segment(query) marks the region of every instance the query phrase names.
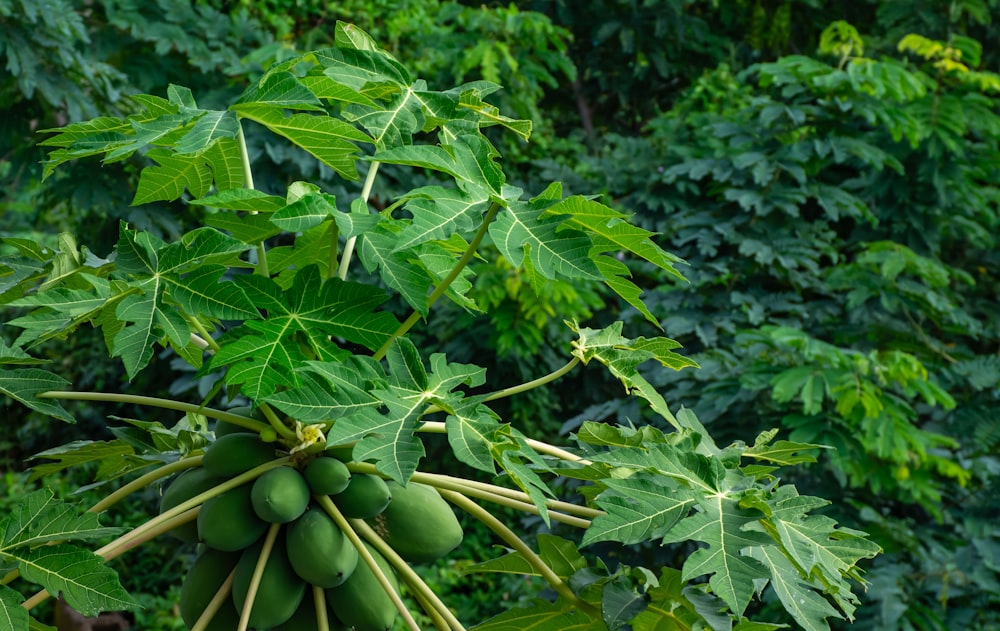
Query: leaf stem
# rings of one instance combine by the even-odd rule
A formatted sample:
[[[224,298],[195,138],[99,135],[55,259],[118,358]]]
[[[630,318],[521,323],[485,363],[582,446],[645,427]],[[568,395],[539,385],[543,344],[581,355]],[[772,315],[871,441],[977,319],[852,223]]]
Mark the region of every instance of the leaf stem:
[[[318,586],[313,585],[311,592],[313,597],[317,621],[317,625],[318,631],[330,631],[328,610],[326,605],[325,592],[323,588]]]
[[[297,440],[296,433],[287,426],[281,420],[269,405],[261,403],[259,408],[267,419],[269,423],[281,437],[290,440]]]
[[[238,120],[238,130],[236,140],[240,155],[242,169],[244,180],[244,187],[248,189],[254,189],[254,183],[251,164],[249,157],[248,150],[243,129],[242,122]],[[266,250],[263,241],[256,246],[258,264],[255,273],[262,276],[269,277],[269,272],[267,262]]]
[[[463,494],[531,513],[539,514],[539,510],[531,501],[530,497],[524,492],[476,481],[439,474],[416,472],[411,479],[417,482],[462,493]],[[550,509],[549,514],[557,521],[585,529],[590,526],[590,521],[566,514],[573,513],[592,518],[604,515],[603,511],[557,500],[545,500],[545,506]]]
[[[207,348],[212,353],[218,352],[221,348],[211,336],[200,320],[195,316],[189,314],[185,314],[185,318],[192,327],[197,331],[198,335],[192,334],[192,342],[204,350]]]
[[[486,234],[490,224],[501,208],[500,203],[494,201],[488,209],[478,230],[461,257],[449,273],[428,297],[427,302],[428,308],[434,304],[445,292],[451,284],[468,264],[474,256]],[[419,312],[415,310],[399,327],[373,356],[376,361],[381,360],[385,355],[393,340],[404,335],[422,318]]]
[[[96,552],[101,555],[108,551],[116,550],[119,546],[133,547],[133,540],[138,540],[138,544],[145,541],[144,537],[147,532],[152,531],[160,532],[159,527],[164,523],[187,511],[201,506],[204,502],[225,492],[242,485],[255,479],[268,470],[281,466],[290,462],[290,458],[282,457],[271,461],[225,481],[206,491],[156,516]]]
[[[269,528],[265,537],[261,551],[254,569],[240,615],[237,631],[245,631],[249,626],[249,620],[263,574],[281,527],[281,524],[273,523]]]
[[[199,466],[203,457],[199,455],[182,459],[162,466],[124,485],[91,507],[88,512],[99,513],[112,506],[134,492],[146,487],[153,482],[176,472]]]
[[[230,596],[231,590],[235,575],[235,567],[227,577],[203,611],[196,622],[192,627],[190,631],[204,631],[221,608]]]
[[[346,280],[350,264],[357,238],[357,236],[352,236],[346,241],[338,272],[338,277],[342,280]],[[375,178],[380,166],[380,162],[374,160],[370,165],[360,196],[363,201],[367,205],[374,182]]]
[[[525,442],[538,452],[553,456],[559,459],[578,463],[586,465],[592,464],[592,462],[582,457],[553,445],[533,439],[525,438]],[[447,434],[447,427],[445,422],[424,421],[422,425],[417,428],[416,431],[430,433]]]
[[[560,368],[548,374],[528,382],[523,383],[519,385],[495,391],[487,395],[483,400],[483,402],[491,401],[516,395],[545,385],[560,378],[568,373],[577,366],[580,362],[579,358],[574,357],[566,364]],[[425,410],[423,414],[429,414],[444,411],[439,406],[431,405]]]
[[[462,494],[530,513],[540,514],[539,510],[525,492],[458,477],[422,472],[413,472],[411,481],[457,492]],[[549,513],[554,520],[585,529],[590,526],[590,521],[577,516],[593,518],[606,514],[602,511],[558,500],[545,500],[545,507],[551,509]],[[381,475],[372,463],[350,463],[347,468],[353,472]]]
[[[332,221],[330,229],[331,233],[330,238],[330,253],[328,259],[327,278],[333,278],[338,270],[338,259],[337,259],[339,247],[339,229],[335,221]]]
[[[238,129],[236,139],[237,145],[240,152],[241,165],[244,179],[244,187],[248,189],[254,189],[254,184],[253,175],[243,128],[241,121],[237,117]]]
[[[563,366],[549,374],[531,381],[515,386],[499,390],[487,395],[484,401],[491,401],[515,395],[540,387],[560,378],[568,373],[580,363],[580,359],[575,357]]]
[[[521,539],[500,520],[471,500],[459,493],[439,488],[439,493],[447,500],[479,520],[520,554],[531,566],[558,594],[571,602],[580,609],[587,612],[595,617],[600,618],[600,612],[592,605],[578,598],[569,586]]]
[[[236,424],[251,430],[259,432],[269,425],[252,418],[206,407],[172,400],[146,396],[120,393],[90,392],[62,391],[48,391],[35,395],[39,398],[127,403],[139,405],[143,405],[202,415]]]
[[[356,519],[350,519],[351,526],[385,557],[416,595],[425,602],[432,609],[427,613],[433,616],[435,612],[444,619],[447,627],[455,631],[466,631],[461,623],[426,583],[395,550],[390,547],[364,520]]]
[[[313,495],[314,499],[334,521],[357,550],[359,555],[371,570],[381,586],[385,591],[403,617],[406,623],[412,631],[421,631],[419,626],[406,606],[385,575],[374,558],[348,520],[340,511],[327,495]]]

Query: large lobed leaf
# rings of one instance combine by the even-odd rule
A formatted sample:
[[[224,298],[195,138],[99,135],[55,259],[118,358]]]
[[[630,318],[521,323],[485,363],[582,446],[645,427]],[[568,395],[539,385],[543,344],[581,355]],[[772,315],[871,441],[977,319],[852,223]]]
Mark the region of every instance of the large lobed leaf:
[[[88,541],[116,534],[122,529],[102,527],[95,513],[80,513],[77,507],[56,499],[50,490],[44,489],[27,494],[0,523],[0,560],[14,563],[25,579],[43,586],[52,594],[61,593],[70,605],[85,615],[93,616],[102,611],[132,609],[138,606],[121,585],[115,571],[106,566],[102,558],[87,550],[67,543],[56,543],[72,540]],[[17,631],[28,628],[26,618],[12,612],[12,607],[19,606],[21,600],[5,588],[0,591],[0,621],[7,619],[21,626],[8,627]]]
[[[430,405],[449,407],[462,400],[464,394],[453,391],[460,385],[473,386],[482,385],[485,371],[478,367],[446,362],[442,354],[431,355],[431,372],[427,371],[414,345],[407,338],[395,338],[387,354],[388,372],[385,379],[375,385],[369,393],[381,402],[381,407],[364,406],[355,413],[339,419],[327,435],[328,444],[335,445],[357,441],[353,448],[353,458],[359,461],[374,461],[379,471],[401,483],[405,483],[416,469],[420,458],[425,454],[422,442],[415,434],[420,417]]]

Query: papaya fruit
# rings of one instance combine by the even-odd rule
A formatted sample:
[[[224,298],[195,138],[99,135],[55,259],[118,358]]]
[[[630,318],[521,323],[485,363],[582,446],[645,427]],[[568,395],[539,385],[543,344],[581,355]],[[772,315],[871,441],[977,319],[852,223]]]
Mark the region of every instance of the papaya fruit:
[[[198,495],[214,487],[225,480],[213,475],[200,466],[183,472],[176,476],[163,492],[159,509],[161,514]],[[199,540],[196,521],[190,521],[170,531],[170,534],[187,543],[195,543]]]
[[[265,630],[288,621],[296,611],[303,599],[307,586],[295,573],[288,559],[284,534],[279,533],[265,565],[249,618],[250,626]],[[237,610],[242,611],[246,600],[251,580],[263,546],[263,540],[244,550],[236,566],[232,595]]]
[[[286,534],[288,557],[297,575],[306,582],[323,588],[335,587],[343,583],[354,571],[358,562],[358,552],[334,521],[322,509],[312,508],[289,526]]]
[[[270,629],[270,631],[319,631],[316,609],[316,604],[311,588],[307,588],[306,593],[299,607],[289,620]],[[329,609],[327,615],[329,631],[350,631],[347,627],[342,625]]]
[[[193,627],[230,573],[235,567],[240,557],[240,553],[218,551],[206,548],[196,559],[185,576],[181,585],[179,608],[182,619],[188,628]],[[216,612],[205,631],[231,631],[238,626],[239,615],[232,603],[232,598],[227,598],[220,609]]]
[[[254,431],[242,426],[221,419],[216,421],[214,431],[216,438],[233,433],[254,433]],[[265,420],[260,413],[255,411],[249,406],[239,406],[226,410],[231,413],[242,416],[249,416],[261,420]]]
[[[207,501],[203,504],[197,520],[198,536],[208,547],[224,551],[235,551],[244,549],[256,542],[264,533],[268,524],[260,519],[254,511],[251,499],[251,484],[245,484]]]
[[[320,456],[307,465],[303,474],[313,494],[322,495],[335,495],[342,492],[347,486],[351,479],[351,473],[343,462],[333,457]]]
[[[451,507],[433,487],[413,482],[403,486],[394,481],[387,481],[392,500],[382,513],[369,520],[376,532],[405,560],[412,563],[427,563],[444,556],[457,547],[463,540],[462,528]]]
[[[374,573],[363,560],[359,560],[357,567],[350,577],[340,586],[326,590],[326,597],[331,609],[342,623],[348,627],[353,627],[355,631],[387,631],[392,628],[398,612],[390,597],[384,590]],[[366,542],[365,547],[372,553],[378,565],[388,578],[395,591],[399,593],[398,578],[386,559]]]
[[[234,433],[220,437],[206,449],[202,462],[202,466],[213,475],[226,478],[230,478],[273,460],[276,456],[274,446],[266,444],[260,440],[258,435],[254,433]]]
[[[268,470],[252,483],[251,500],[255,512],[263,520],[270,523],[286,523],[294,521],[306,511],[310,498],[310,489],[302,475],[293,467],[283,466]]]
[[[345,516],[355,518],[368,518],[373,517],[382,512],[391,501],[391,495],[385,481],[376,475],[368,474],[352,475],[350,482],[342,492],[332,497],[334,502]]]
[[[333,457],[346,463],[347,462],[352,462],[353,444],[348,445],[340,445],[328,447],[327,448],[324,453],[328,456]]]

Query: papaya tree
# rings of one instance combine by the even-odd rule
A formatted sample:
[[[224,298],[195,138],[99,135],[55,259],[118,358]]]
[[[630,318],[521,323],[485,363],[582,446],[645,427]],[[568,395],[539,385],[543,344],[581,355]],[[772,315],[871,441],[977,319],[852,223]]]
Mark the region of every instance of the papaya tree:
[[[669,315],[648,310],[625,262],[640,261],[680,280],[676,259],[621,213],[586,196],[565,196],[557,181],[531,193],[509,184],[487,130],[529,138],[531,122],[506,117],[484,99],[500,87],[483,80],[434,91],[355,26],[337,24],[334,46],[277,61],[227,109],[203,109],[189,89],[172,84],[165,97],[135,94],[131,116],[98,118],[48,131],[45,177],[65,162],[100,155],[106,164],[140,157],[144,162],[132,204],[180,201],[204,209],[205,222],[170,242],[123,222],[113,252],[94,252],[66,233],[55,248],[26,239],[4,238],[2,302],[18,311],[3,327],[18,333],[0,346],[0,392],[20,405],[68,424],[74,421],[62,402],[132,403],[150,410],[149,419],[113,418],[114,441],[79,441],[41,453],[55,472],[74,464],[95,463],[104,498],[89,507],[42,490],[26,495],[0,522],[0,621],[14,631],[46,628],[32,610],[56,593],[84,614],[137,607],[106,562],[162,536],[201,544],[199,556],[182,582],[179,610],[189,629],[418,629],[415,609],[437,629],[606,629],[779,628],[744,617],[752,599],[775,598],[804,629],[827,629],[829,619],[854,619],[861,562],[880,551],[865,535],[812,512],[830,503],[779,482],[783,469],[812,461],[822,445],[779,440],[775,430],[720,446],[688,409],[674,411],[638,369],[648,362],[674,370],[696,369],[668,337],[628,337],[621,321],[594,327],[572,320],[564,367],[519,385],[491,383],[480,366],[452,361],[429,338],[412,335],[443,298],[475,315],[485,309],[471,297],[471,262],[489,245],[535,289],[554,281],[600,284],[653,323]],[[586,422],[561,446],[528,435],[493,411],[489,403],[548,386],[573,370],[607,370],[667,428]],[[476,570],[542,577],[552,594],[487,620],[460,620],[412,567],[452,553],[464,536],[455,511],[484,523],[504,550]],[[159,362],[172,362],[214,384],[200,405],[127,391],[76,391],[34,352],[44,342],[69,338],[83,327],[98,327],[111,356],[120,358],[130,380]],[[358,196],[341,200],[314,183],[297,181],[271,192],[256,189],[245,128],[276,135],[347,181],[364,181]],[[632,567],[608,562],[593,551],[605,541],[627,546],[688,542],[680,567]],[[150,486],[163,489],[159,514],[124,532],[99,520],[126,497]],[[428,181],[372,212],[382,166],[421,172]],[[552,531],[532,537],[519,533],[490,506],[534,515]],[[429,444],[443,445],[469,476],[444,475],[426,455]],[[108,537],[111,541],[93,551],[87,545]]]

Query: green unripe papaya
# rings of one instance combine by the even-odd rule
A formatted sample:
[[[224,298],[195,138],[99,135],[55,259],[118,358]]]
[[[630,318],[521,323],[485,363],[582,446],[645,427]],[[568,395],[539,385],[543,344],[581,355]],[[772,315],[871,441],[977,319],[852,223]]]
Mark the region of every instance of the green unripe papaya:
[[[336,495],[345,490],[352,477],[351,473],[343,462],[333,457],[322,456],[315,459],[307,465],[304,471],[304,476],[313,494],[322,495]]]
[[[288,559],[284,535],[279,534],[267,560],[249,617],[250,626],[260,629],[270,628],[288,621],[296,611],[303,599],[307,586],[295,573]],[[244,551],[237,564],[233,585],[233,601],[238,611],[242,611],[248,592],[250,583],[263,546],[262,541]]]
[[[345,516],[355,518],[368,518],[373,517],[382,512],[391,500],[391,495],[385,481],[376,475],[368,474],[353,475],[350,482],[343,491],[332,498],[334,502]]]
[[[325,454],[346,463],[347,462],[352,462],[353,445],[341,445],[329,447],[325,450]]]
[[[299,607],[289,620],[272,628],[270,631],[318,631],[319,627],[316,611],[316,604],[311,588],[307,588],[306,593]],[[328,609],[327,616],[329,631],[349,631]]]
[[[240,425],[220,419],[216,421],[214,431],[216,438],[233,433],[254,433],[254,431]],[[249,406],[237,406],[226,411],[236,415],[253,417],[259,420],[264,420],[260,414],[256,412]]]
[[[254,510],[259,517],[268,523],[286,523],[294,521],[306,511],[310,498],[310,489],[302,475],[293,467],[283,466],[267,471],[255,480],[252,486],[251,499]]]
[[[335,587],[343,583],[354,571],[358,563],[358,552],[334,521],[320,508],[312,508],[293,523],[287,530],[287,544],[289,560],[298,576],[308,583],[325,588]]]
[[[451,507],[433,487],[413,482],[408,483],[405,487],[393,481],[388,480],[387,484],[393,499],[383,512],[369,520],[376,531],[402,558],[412,563],[424,563],[433,561],[448,554],[462,542],[463,534],[462,528]]]
[[[263,443],[255,433],[234,433],[220,437],[206,449],[201,465],[212,474],[220,477],[229,478],[276,459],[275,446]]]
[[[257,541],[265,532],[267,524],[256,515],[251,500],[251,484],[246,484],[231,490],[204,503],[197,519],[198,537],[209,547],[217,550],[230,551],[242,550]]]
[[[160,503],[160,514],[214,487],[225,480],[213,475],[200,466],[183,472],[176,477],[163,492]],[[195,543],[199,540],[196,521],[190,521],[170,531],[171,534],[182,541],[189,543]]]
[[[392,628],[398,612],[390,597],[384,590],[374,573],[363,560],[359,560],[357,568],[344,584],[326,591],[327,602],[341,622],[357,631],[387,631]],[[377,564],[388,578],[395,591],[399,593],[398,580],[394,571],[384,557],[368,544],[364,543],[375,559]]]
[[[191,629],[204,611],[230,573],[235,567],[240,557],[239,553],[227,552],[205,549],[195,560],[182,582],[179,601],[180,614],[186,626]],[[215,614],[205,631],[231,631],[238,626],[239,615],[232,603],[232,599],[227,597],[221,608]]]

